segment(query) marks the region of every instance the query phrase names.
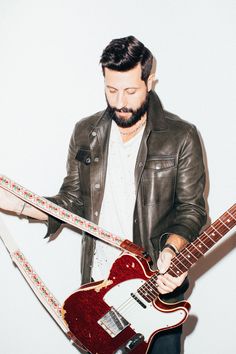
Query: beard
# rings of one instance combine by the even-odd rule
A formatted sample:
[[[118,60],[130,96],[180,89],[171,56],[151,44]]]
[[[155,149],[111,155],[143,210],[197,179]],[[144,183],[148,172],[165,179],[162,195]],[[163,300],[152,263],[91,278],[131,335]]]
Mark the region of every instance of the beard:
[[[128,108],[124,107],[120,109],[118,109],[115,107],[111,106],[108,102],[107,97],[106,99],[108,107],[108,111],[111,117],[119,127],[123,128],[127,128],[131,127],[137,123],[139,121],[140,121],[143,116],[147,111],[148,107],[148,103],[149,97],[148,92],[144,101],[140,106],[140,107],[135,110]],[[118,112],[125,113],[132,113],[131,117],[127,119],[119,117],[116,113],[120,113]]]

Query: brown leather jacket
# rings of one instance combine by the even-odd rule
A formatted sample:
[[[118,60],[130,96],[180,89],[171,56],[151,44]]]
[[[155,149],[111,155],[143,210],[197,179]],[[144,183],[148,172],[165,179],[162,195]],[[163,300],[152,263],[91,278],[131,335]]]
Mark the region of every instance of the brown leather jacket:
[[[203,195],[205,180],[205,176],[200,141],[195,127],[172,114],[164,111],[157,95],[152,91],[149,98],[148,118],[138,154],[135,170],[135,179],[137,195],[133,219],[134,243],[143,246],[153,259],[155,264],[160,247],[165,238],[160,236],[170,233],[176,233],[191,241],[197,236],[206,219]],[[93,222],[98,223],[103,197],[106,174],[109,135],[111,124],[107,111],[103,111],[77,122],[70,141],[67,165],[68,174],[65,178],[58,195],[49,199],[66,208]],[[83,283],[91,281],[91,270],[95,243],[95,239],[88,235],[84,235],[83,239],[81,267]],[[59,221],[50,217],[49,221],[48,235],[53,233],[59,228]]]

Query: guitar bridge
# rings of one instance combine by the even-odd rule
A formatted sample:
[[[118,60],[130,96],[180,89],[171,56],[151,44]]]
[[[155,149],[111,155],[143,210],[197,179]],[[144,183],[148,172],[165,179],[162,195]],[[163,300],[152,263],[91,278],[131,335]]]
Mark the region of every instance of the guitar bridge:
[[[102,318],[97,321],[98,324],[113,338],[119,334],[121,332],[128,326],[130,325],[126,319],[116,310],[112,307],[111,306],[111,310],[105,314]]]

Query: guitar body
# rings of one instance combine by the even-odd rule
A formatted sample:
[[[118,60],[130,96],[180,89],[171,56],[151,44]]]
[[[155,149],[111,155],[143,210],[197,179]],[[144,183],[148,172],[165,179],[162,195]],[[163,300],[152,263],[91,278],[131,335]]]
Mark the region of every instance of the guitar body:
[[[70,330],[74,335],[88,350],[91,354],[123,354],[127,353],[138,354],[142,354],[147,353],[153,337],[157,332],[175,327],[181,324],[187,319],[190,306],[188,302],[184,301],[173,304],[168,304],[163,302],[157,297],[152,301],[146,301],[145,292],[143,297],[136,291],[157,272],[152,271],[145,260],[129,254],[122,254],[114,263],[110,271],[109,278],[104,281],[86,284],[66,299],[63,306],[63,312],[64,318]]]

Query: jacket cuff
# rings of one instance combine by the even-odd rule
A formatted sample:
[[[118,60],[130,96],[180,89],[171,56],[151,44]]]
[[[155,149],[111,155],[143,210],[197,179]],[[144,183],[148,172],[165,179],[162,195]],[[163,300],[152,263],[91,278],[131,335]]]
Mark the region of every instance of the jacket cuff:
[[[188,242],[190,243],[191,242],[198,236],[198,233],[194,232],[185,226],[181,225],[174,225],[166,229],[166,232],[160,235],[162,236],[158,237],[154,237],[152,240],[153,247],[159,251],[161,251],[163,248],[170,234],[176,234],[184,238]]]
[[[60,222],[60,220],[48,215],[47,230],[47,232],[44,238],[47,238],[53,236],[60,228],[63,223],[61,220]]]
[[[52,236],[59,230],[61,226],[64,222],[50,215],[48,215],[47,228],[47,232],[44,238],[47,238]],[[52,197],[44,197],[48,200],[56,204],[58,204],[56,198]]]

